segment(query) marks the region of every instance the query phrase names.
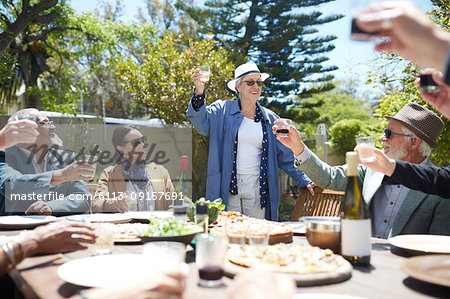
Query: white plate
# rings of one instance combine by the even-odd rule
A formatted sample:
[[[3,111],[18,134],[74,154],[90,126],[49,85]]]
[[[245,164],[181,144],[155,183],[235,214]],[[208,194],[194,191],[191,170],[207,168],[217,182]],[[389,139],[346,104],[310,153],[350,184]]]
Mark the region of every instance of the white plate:
[[[306,234],[306,230],[305,226],[303,222],[283,222],[281,223],[290,226],[295,236],[296,235],[304,235]]]
[[[173,216],[173,212],[171,211],[131,211],[123,214],[133,219],[142,220],[146,220],[154,218],[168,218]]]
[[[22,229],[23,228],[33,228],[39,225],[47,224],[56,220],[56,216],[33,215],[13,215],[9,216],[0,216],[0,228]]]
[[[293,296],[292,299],[302,299],[306,298],[315,299],[355,299],[360,298],[358,299],[362,299],[365,297],[359,297],[348,295],[341,294],[321,293],[298,293]]]
[[[93,223],[125,223],[130,221],[131,219],[130,217],[124,214],[82,214],[80,215],[75,215],[67,216],[66,218],[67,220],[83,222],[85,218],[86,219]]]
[[[416,279],[427,282],[440,285],[447,287],[450,287],[450,255],[427,255],[425,256],[419,256],[410,258],[405,261],[402,266],[402,271],[406,273],[410,276]]]
[[[57,272],[60,278],[70,283],[77,285],[91,287],[115,287],[123,285],[128,285],[136,283],[140,280],[150,280],[153,273],[152,269],[156,268],[141,254],[114,254],[112,255],[102,255],[83,258],[70,261],[60,266]],[[181,269],[185,271],[186,269]]]
[[[428,253],[445,254],[450,254],[450,236],[434,235],[400,235],[389,239],[389,243],[394,246],[406,250],[412,254],[424,254]]]

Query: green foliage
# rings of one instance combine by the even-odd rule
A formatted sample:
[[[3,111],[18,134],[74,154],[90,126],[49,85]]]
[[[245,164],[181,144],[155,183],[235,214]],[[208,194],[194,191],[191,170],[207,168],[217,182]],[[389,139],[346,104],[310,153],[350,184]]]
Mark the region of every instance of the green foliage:
[[[192,75],[197,66],[204,64],[211,66],[212,76],[207,84],[207,103],[217,100],[225,100],[230,97],[222,85],[228,80],[233,72],[233,67],[228,58],[228,52],[222,47],[216,47],[215,41],[205,40],[198,42],[192,40],[186,48],[179,44],[180,40],[167,32],[162,39],[157,39],[146,47],[146,53],[142,55],[142,61],[128,60],[123,59],[120,65],[120,75],[127,90],[138,103],[146,106],[150,109],[152,116],[160,118],[170,124],[175,123],[181,124],[187,121],[185,113],[193,91]]]
[[[290,112],[296,112],[291,118],[295,121],[297,127],[306,139],[314,139],[318,124],[325,124],[326,128],[330,128],[338,122],[347,119],[353,119],[361,121],[369,130],[374,132],[381,131],[379,128],[380,121],[371,116],[371,108],[367,103],[357,98],[354,91],[348,89],[344,82],[337,82],[337,88],[333,90],[321,94],[317,94],[307,98],[299,100],[297,105],[291,108]],[[347,143],[339,144],[335,141],[336,146],[340,148],[345,148]]]
[[[0,87],[0,97],[2,105],[12,103],[15,99],[15,95],[23,83],[27,89],[37,85],[39,75],[48,70],[47,60],[48,56],[46,43],[48,36],[54,32],[65,30],[65,20],[64,15],[68,10],[65,0],[57,1],[23,1],[12,0],[10,1],[2,1],[0,8],[0,50],[1,54],[0,65],[0,71],[7,70],[6,76],[2,77]],[[26,107],[36,107],[38,104],[37,98],[25,93]]]
[[[345,119],[335,123],[330,129],[330,132],[332,136],[331,140],[332,147],[336,149],[338,153],[344,155],[348,151],[353,150],[356,145],[355,138],[359,136],[365,136],[369,133],[365,125],[361,120],[355,119]]]
[[[328,72],[336,69],[336,66],[324,67],[322,63],[329,59],[324,55],[335,47],[329,43],[334,40],[336,36],[311,36],[318,32],[314,27],[322,24],[331,22],[343,17],[339,15],[324,16],[318,10],[306,12],[305,8],[310,8],[333,0],[317,0],[305,1],[301,0],[257,1],[229,0],[206,0],[203,8],[197,8],[178,1],[177,5],[188,13],[199,25],[199,32],[204,36],[211,36],[234,49],[232,59],[236,65],[243,63],[249,58],[257,63],[262,70],[273,74],[272,78],[267,83],[263,96],[281,98],[294,94],[312,94],[332,89],[333,85],[329,82],[334,78]],[[266,106],[271,109],[272,105]]]
[[[1,106],[5,105],[6,103],[10,102],[16,90],[18,90],[22,81],[20,76],[18,73],[19,69],[18,67],[17,56],[11,54],[7,52],[0,52],[0,92]]]
[[[437,7],[430,13],[434,22],[447,31],[450,31],[450,4],[448,0],[431,0],[431,2]]]
[[[137,18],[141,24],[146,24],[151,23],[157,28],[159,35],[163,35],[167,30],[175,34],[183,34],[183,38],[194,38],[198,37],[195,29],[196,25],[193,19],[176,5],[177,0],[167,0],[163,1],[155,0],[144,0],[146,10],[139,8]],[[192,6],[194,1],[192,0],[183,0],[184,4]]]
[[[67,17],[69,26],[75,29],[59,34],[51,35],[49,41],[51,57],[48,61],[52,69],[41,77],[41,81],[45,88],[36,88],[30,91],[40,96],[47,110],[75,113],[79,111],[77,107],[82,95],[83,97],[85,113],[101,114],[103,100],[106,106],[105,110],[106,116],[128,118],[141,116],[145,114],[146,110],[133,101],[122,85],[122,81],[117,74],[120,70],[118,65],[123,55],[139,61],[144,49],[143,45],[153,40],[155,30],[153,26],[143,25],[130,25],[110,20],[102,20],[92,14],[85,14],[79,15],[69,14]]]

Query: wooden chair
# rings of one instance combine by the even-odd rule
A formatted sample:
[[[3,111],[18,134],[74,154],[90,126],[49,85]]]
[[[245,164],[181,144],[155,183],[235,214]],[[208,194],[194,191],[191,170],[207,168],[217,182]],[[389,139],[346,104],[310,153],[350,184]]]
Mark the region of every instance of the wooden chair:
[[[335,217],[339,216],[340,210],[340,205],[343,198],[345,192],[337,191],[326,189],[321,193],[316,193],[313,197],[306,188],[302,189],[296,202],[294,210],[291,219],[292,222],[298,221],[299,217],[308,216],[331,216]]]

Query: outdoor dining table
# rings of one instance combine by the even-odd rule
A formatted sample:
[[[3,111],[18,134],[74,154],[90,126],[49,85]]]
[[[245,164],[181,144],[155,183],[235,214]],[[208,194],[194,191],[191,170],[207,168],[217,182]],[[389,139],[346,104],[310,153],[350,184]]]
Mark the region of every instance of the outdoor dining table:
[[[412,278],[401,271],[401,265],[408,258],[397,253],[386,240],[372,238],[371,267],[358,267],[353,269],[351,278],[343,282],[309,287],[297,287],[297,293],[327,293],[370,298],[427,298],[431,297],[450,298],[450,288],[426,283]],[[21,262],[16,268],[11,270],[9,274],[15,283],[17,288],[22,292],[25,298],[43,298],[47,299],[68,298],[76,294],[85,287],[70,284],[64,281],[57,274],[58,267],[68,261],[93,255],[94,251],[93,244],[87,250],[58,254],[45,255],[30,257]],[[227,286],[232,282],[231,278],[225,277],[225,287],[212,289],[201,288],[197,286],[198,274],[195,264],[195,255],[193,249],[188,245],[186,258],[189,268],[185,298],[227,298]],[[136,253],[142,253],[143,244],[114,245],[113,254]],[[300,244],[307,244],[305,237],[294,236],[294,242]],[[0,231],[0,235],[7,235],[16,234],[21,231],[5,231]]]

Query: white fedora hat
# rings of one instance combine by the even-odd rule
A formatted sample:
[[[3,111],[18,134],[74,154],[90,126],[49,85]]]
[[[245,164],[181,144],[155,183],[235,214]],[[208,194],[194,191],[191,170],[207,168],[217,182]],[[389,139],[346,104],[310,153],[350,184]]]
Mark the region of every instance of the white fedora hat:
[[[237,94],[236,87],[235,89],[236,83],[237,81],[245,76],[253,74],[260,74],[262,82],[263,81],[270,77],[270,74],[266,73],[261,73],[259,69],[256,64],[252,63],[245,63],[236,68],[234,74],[235,72],[235,78],[226,83],[226,87],[229,91],[234,93]]]

